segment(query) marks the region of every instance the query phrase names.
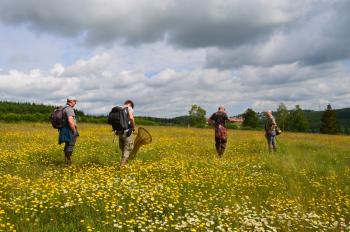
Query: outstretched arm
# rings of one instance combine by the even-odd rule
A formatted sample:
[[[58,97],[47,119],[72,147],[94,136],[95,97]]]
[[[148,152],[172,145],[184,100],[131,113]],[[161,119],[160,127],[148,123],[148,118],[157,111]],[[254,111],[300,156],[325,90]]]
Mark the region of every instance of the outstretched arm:
[[[239,118],[235,117],[231,117],[227,119],[230,121],[228,122],[243,122],[244,120],[244,118],[240,117]]]

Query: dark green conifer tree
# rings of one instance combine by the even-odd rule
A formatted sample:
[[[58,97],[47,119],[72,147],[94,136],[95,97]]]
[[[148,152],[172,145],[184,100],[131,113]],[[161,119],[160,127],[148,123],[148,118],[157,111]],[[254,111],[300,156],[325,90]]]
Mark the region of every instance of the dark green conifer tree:
[[[333,110],[330,104],[328,104],[326,109],[322,116],[321,121],[322,124],[321,125],[320,132],[326,134],[337,134],[339,131],[339,126],[335,110]]]

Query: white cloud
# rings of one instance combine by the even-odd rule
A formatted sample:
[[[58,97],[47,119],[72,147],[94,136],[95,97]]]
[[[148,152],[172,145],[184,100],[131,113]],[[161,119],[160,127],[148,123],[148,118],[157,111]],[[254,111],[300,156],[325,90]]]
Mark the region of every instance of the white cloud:
[[[280,64],[299,63],[305,65],[312,65],[336,61],[350,58],[350,41],[347,39],[350,35],[348,28],[350,21],[349,14],[345,13],[350,10],[350,2],[346,1],[321,1],[310,5],[309,9],[305,10],[305,13],[293,21],[275,28],[265,40],[261,39],[255,43],[245,43],[237,47],[228,48],[216,47],[208,49],[208,60],[207,67],[228,68],[237,67],[245,65],[268,66]]]
[[[253,41],[267,33],[276,26],[290,22],[303,12],[298,6],[306,7],[311,4],[302,0],[295,3],[285,0],[274,0],[267,2],[256,0],[249,1],[199,0],[188,1],[182,0],[147,0],[143,1],[133,0],[126,1],[100,0],[53,1],[31,0],[24,1],[4,0],[0,2],[0,19],[9,24],[16,24],[27,23],[34,31],[46,32],[68,36],[77,36],[82,33],[86,35],[86,42],[93,44],[102,44],[115,41],[123,41],[130,44],[139,44],[153,42],[167,38],[172,43],[187,47],[215,46],[219,45],[228,46],[240,44],[247,40]]]
[[[51,74],[55,76],[61,76],[65,70],[64,66],[61,64],[55,64],[51,70]]]
[[[72,65],[64,69],[64,73],[61,75],[72,76],[81,76],[79,77],[89,76],[100,75],[102,71],[108,71],[109,65],[111,64],[112,60],[112,56],[107,53],[103,53],[94,56],[88,60],[85,60],[81,59],[77,61]]]
[[[280,102],[284,102],[291,107],[298,103],[303,107],[316,109],[326,102],[330,102],[336,107],[342,107],[349,103],[343,100],[349,97],[348,90],[350,86],[350,75],[344,64],[338,62],[331,64],[308,67],[304,67],[295,63],[268,67],[259,67],[247,66],[243,67],[236,73],[214,69],[195,69],[188,71],[179,71],[172,69],[164,69],[152,77],[148,77],[142,72],[125,70],[116,72],[112,71],[106,76],[104,68],[96,68],[93,75],[84,75],[89,72],[91,67],[100,67],[100,63],[106,64],[99,59],[105,60],[103,53],[88,60],[80,61],[69,67],[64,67],[60,65],[55,65],[52,70],[66,70],[78,66],[73,75],[68,75],[69,72],[64,71],[61,75],[45,74],[39,70],[32,70],[27,73],[14,70],[0,75],[0,85],[1,99],[21,101],[31,101],[55,104],[63,104],[68,95],[76,95],[79,99],[78,107],[88,113],[97,114],[106,114],[113,105],[120,104],[126,99],[133,99],[136,104],[135,110],[138,115],[146,115],[164,117],[169,117],[187,114],[191,104],[198,104],[208,110],[208,114],[216,109],[218,105],[226,105],[231,113],[242,113],[248,106],[260,111],[270,108],[276,108]],[[115,60],[108,56],[108,60]],[[239,108],[229,108],[235,106]]]
[[[0,59],[0,98],[19,101],[31,101],[55,104],[62,104],[67,95],[77,95],[80,100],[78,106],[89,113],[107,113],[112,106],[130,98],[136,101],[136,112],[141,115],[172,116],[187,114],[191,104],[199,104],[210,112],[223,103],[233,113],[240,113],[248,107],[263,110],[276,107],[281,100],[291,107],[297,103],[306,108],[318,109],[322,104],[330,102],[336,107],[348,106],[350,102],[348,92],[350,85],[349,68],[350,47],[348,26],[350,5],[348,1],[338,0],[303,0],[292,1],[282,0],[260,1],[192,0],[115,1],[109,0],[46,1],[38,0],[2,0],[0,4],[1,31],[9,37],[2,37],[0,45],[5,54]]]
[[[280,64],[298,63],[306,65],[337,61],[350,58],[350,47],[348,26],[350,22],[350,2],[341,0],[323,0],[319,1],[309,0],[298,0],[294,1],[282,0],[261,1],[257,0],[246,1],[234,0],[230,1],[222,0],[196,0],[192,1],[178,0],[148,0],[142,1],[132,0],[128,1],[100,0],[53,1],[29,0],[24,2],[19,0],[2,0],[0,4],[0,20],[6,25],[23,28],[18,25],[25,25],[31,30],[39,34],[59,35],[76,41],[77,46],[81,42],[86,45],[92,45],[105,48],[116,44],[122,46],[130,45],[125,51],[143,49],[148,52],[143,56],[156,56],[160,59],[157,50],[164,41],[168,46],[162,46],[170,51],[172,56],[168,55],[164,58],[176,63],[176,55],[182,56],[181,52],[185,49],[202,49],[202,53],[207,51],[207,67],[229,69],[235,68],[246,65],[258,65],[269,66]],[[19,53],[13,56],[11,63],[25,63],[32,62],[31,55]],[[154,67],[157,71],[167,68],[177,69],[177,67]],[[145,49],[144,44],[150,44],[152,48]],[[100,60],[109,58],[105,54]],[[131,69],[122,65],[121,69]],[[153,62],[152,66],[158,66]]]

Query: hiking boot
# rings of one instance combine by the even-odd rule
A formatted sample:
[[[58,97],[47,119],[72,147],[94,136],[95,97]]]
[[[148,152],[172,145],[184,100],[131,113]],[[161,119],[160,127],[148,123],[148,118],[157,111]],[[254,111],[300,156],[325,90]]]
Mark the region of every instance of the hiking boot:
[[[71,159],[72,152],[65,152],[65,161],[66,165],[70,166],[72,162]]]

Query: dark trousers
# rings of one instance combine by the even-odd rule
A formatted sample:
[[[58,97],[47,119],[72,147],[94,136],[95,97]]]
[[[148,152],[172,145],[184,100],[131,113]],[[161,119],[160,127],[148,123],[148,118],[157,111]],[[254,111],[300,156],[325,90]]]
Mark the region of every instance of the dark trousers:
[[[75,133],[72,138],[70,142],[65,142],[64,152],[67,153],[71,153],[69,154],[73,153],[74,148],[78,135],[78,133]]]
[[[215,142],[216,150],[219,156],[222,156],[224,154],[227,142],[227,140],[223,139],[222,139],[215,137]]]

